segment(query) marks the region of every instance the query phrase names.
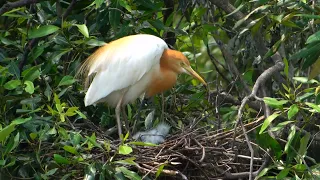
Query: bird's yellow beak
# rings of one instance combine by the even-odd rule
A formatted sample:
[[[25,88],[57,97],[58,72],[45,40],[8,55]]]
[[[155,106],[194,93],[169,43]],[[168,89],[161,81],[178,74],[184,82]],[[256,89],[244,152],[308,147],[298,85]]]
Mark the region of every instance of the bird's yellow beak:
[[[189,74],[193,76],[193,77],[197,79],[203,84],[206,86],[207,86],[207,84],[201,76],[197,73],[189,66],[185,66],[183,67],[188,73]]]

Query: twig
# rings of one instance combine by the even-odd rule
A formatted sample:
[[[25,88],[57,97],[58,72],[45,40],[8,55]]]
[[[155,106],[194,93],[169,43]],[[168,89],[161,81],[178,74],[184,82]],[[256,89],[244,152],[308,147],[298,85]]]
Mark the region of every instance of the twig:
[[[204,146],[195,139],[193,137],[193,139],[202,149],[202,155],[200,160],[198,161],[201,162],[204,160],[205,156],[205,150]]]
[[[15,8],[16,8],[32,4],[36,3],[42,0],[19,0],[21,1],[9,2],[8,2],[1,7],[0,10],[0,16],[9,11]]]
[[[171,170],[163,169],[162,172],[163,173],[167,175],[174,176],[178,174],[179,174],[179,172]],[[136,167],[140,170],[141,170],[145,172],[149,172],[149,171],[155,174],[157,171],[151,170],[148,169],[140,166],[141,165],[136,164]]]
[[[245,137],[247,144],[249,148],[251,157],[250,158],[250,169],[249,180],[253,179],[252,178],[253,167],[253,163],[254,151],[253,149],[248,136],[246,132],[246,130],[244,126],[242,121],[240,121],[240,124],[242,128],[243,133]]]
[[[245,91],[248,93],[250,93],[251,90],[250,89],[243,79],[237,67],[234,62],[233,58],[231,54],[227,48],[225,48],[225,46],[220,40],[216,39],[216,41],[223,55],[225,60],[228,65],[228,67],[233,75],[234,79],[237,77],[240,81],[244,87]]]
[[[223,74],[219,69],[216,63],[217,61],[215,57],[211,54],[208,43],[206,46],[207,52],[208,55],[211,61],[215,68],[215,69],[222,78],[228,83],[230,83],[230,82]]]
[[[23,68],[27,61],[28,57],[28,55],[31,50],[37,43],[39,39],[37,38],[33,39],[31,39],[25,46],[23,56],[23,58],[19,64],[19,68],[20,72],[21,72]]]
[[[253,87],[251,94],[247,96],[243,99],[239,109],[238,112],[235,129],[241,120],[242,116],[242,112],[245,106],[250,99],[250,98],[254,98],[257,100],[262,101],[262,99],[256,96],[257,93],[260,86],[260,85],[264,84],[267,79],[271,78],[272,75],[276,73],[274,72],[280,71],[284,68],[284,64],[283,63],[279,61],[278,63],[266,70],[258,77]]]

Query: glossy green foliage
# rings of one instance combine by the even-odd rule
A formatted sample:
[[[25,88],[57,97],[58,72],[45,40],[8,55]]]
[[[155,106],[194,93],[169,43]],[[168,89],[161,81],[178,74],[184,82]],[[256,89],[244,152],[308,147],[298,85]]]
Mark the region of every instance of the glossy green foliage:
[[[229,2],[235,7],[232,13],[215,6],[214,1],[200,1],[176,0],[173,5],[174,11],[166,15],[167,8],[164,0],[122,0],[56,1],[50,0],[15,8],[0,15],[0,179],[16,178],[25,179],[136,179],[161,178],[163,171],[168,167],[173,167],[167,161],[160,164],[147,176],[136,169],[136,158],[133,154],[139,146],[147,147],[156,145],[150,143],[132,142],[128,134],[121,136],[121,142],[112,143],[112,139],[118,138],[112,129],[115,125],[114,110],[103,104],[95,106],[84,107],[83,100],[85,93],[81,79],[76,73],[81,63],[95,50],[106,43],[128,35],[142,33],[150,34],[164,38],[174,48],[184,53],[190,61],[192,67],[204,77],[209,85],[208,89],[203,88],[198,81],[186,75],[181,75],[177,84],[173,89],[155,97],[153,104],[143,107],[140,114],[141,118],[137,120],[137,111],[141,102],[140,100],[126,107],[130,126],[136,125],[139,130],[148,129],[165,119],[173,128],[172,133],[180,132],[196,120],[198,128],[204,128],[208,131],[215,130],[232,130],[235,124],[241,99],[247,94],[245,83],[252,89],[258,77],[263,71],[273,65],[271,59],[275,52],[282,52],[285,69],[280,74],[284,83],[274,88],[274,78],[264,82],[269,97],[263,97],[263,102],[270,107],[272,112],[255,131],[249,133],[251,141],[261,149],[270,151],[271,163],[257,176],[281,179],[290,178],[300,179],[319,178],[319,163],[307,155],[315,133],[306,128],[311,124],[319,128],[313,117],[320,114],[320,83],[314,79],[310,80],[305,70],[313,65],[319,58],[320,53],[319,22],[319,6],[306,1],[272,1],[260,0],[256,1],[240,0]],[[244,123],[250,123],[263,113],[262,107],[246,105],[243,114]],[[255,41],[256,36],[262,37],[265,44],[269,49],[261,51]],[[228,52],[238,72],[233,71],[222,48]],[[271,133],[278,134],[285,131],[284,138],[274,138]],[[245,15],[240,19],[235,18],[240,11]],[[147,116],[154,109],[154,119]],[[170,33],[175,35],[174,42],[170,41]],[[310,75],[316,78],[317,70]],[[0,2],[1,7],[6,2]]]

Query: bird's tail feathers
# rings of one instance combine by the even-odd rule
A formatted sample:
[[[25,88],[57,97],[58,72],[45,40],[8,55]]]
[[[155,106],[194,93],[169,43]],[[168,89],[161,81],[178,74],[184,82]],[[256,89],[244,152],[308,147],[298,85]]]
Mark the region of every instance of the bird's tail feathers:
[[[94,77],[95,73],[93,74],[89,74],[89,72],[96,59],[99,57],[96,52],[95,53],[88,57],[82,64],[77,72],[75,76],[76,79],[84,79],[84,85],[85,89],[87,89],[92,81]]]

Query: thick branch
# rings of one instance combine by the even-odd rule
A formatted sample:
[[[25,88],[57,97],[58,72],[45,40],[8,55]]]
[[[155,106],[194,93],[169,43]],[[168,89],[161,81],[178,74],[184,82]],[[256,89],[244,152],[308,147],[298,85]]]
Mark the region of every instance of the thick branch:
[[[68,7],[62,16],[63,19],[67,19],[65,18],[69,15],[77,1],[78,0],[72,0]]]
[[[260,86],[264,84],[266,81],[267,80],[273,75],[277,72],[280,72],[284,67],[284,63],[280,61],[278,61],[275,65],[266,70],[260,75],[256,81],[256,82],[253,87],[251,95],[254,96],[258,95],[257,94],[257,92]]]
[[[163,10],[163,23],[165,24],[168,19],[170,16],[174,11],[174,1],[170,0],[164,0],[165,8],[167,9]],[[173,47],[176,41],[175,33],[173,32],[165,32],[163,36],[163,37],[165,41],[169,46]],[[173,25],[172,22],[171,22],[169,26],[171,26]]]
[[[231,54],[227,49],[227,48],[224,47],[223,43],[218,40],[216,40],[223,55],[230,70],[230,71],[234,73],[233,75],[235,79],[239,78],[240,81],[243,85],[246,92],[246,93],[250,93],[251,91],[247,84],[243,79],[239,71],[238,72],[238,68],[235,64],[233,60],[233,58]]]
[[[8,2],[1,7],[0,10],[0,16],[9,11],[15,8],[16,8],[32,4],[39,2],[41,0],[19,0],[21,1],[12,2]]]

